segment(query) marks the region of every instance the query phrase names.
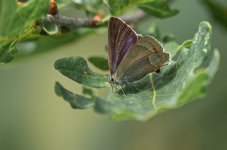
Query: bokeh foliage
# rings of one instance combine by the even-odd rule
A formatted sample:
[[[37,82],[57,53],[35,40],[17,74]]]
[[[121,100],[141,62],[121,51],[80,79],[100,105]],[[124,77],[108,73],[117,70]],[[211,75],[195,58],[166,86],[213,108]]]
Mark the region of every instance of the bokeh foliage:
[[[69,32],[58,31],[58,24],[50,24],[40,25],[37,21],[46,17],[49,7],[49,1],[43,0],[36,1],[34,0],[30,0],[24,3],[25,4],[14,1],[1,0],[0,5],[0,29],[1,27],[0,36],[0,63],[7,63],[11,61],[18,51],[20,54],[29,53],[39,52],[44,51],[48,51],[56,47],[90,34],[96,32],[96,28],[77,28],[73,29]],[[90,15],[101,14],[106,16],[107,21],[110,15],[119,15],[132,8],[139,8],[147,12],[147,14],[162,18],[171,16],[176,15],[178,11],[169,7],[166,0],[148,0],[142,1],[136,0],[130,1],[126,0],[122,1],[103,0],[88,1],[90,0],[82,1],[78,1],[63,0],[65,1],[60,0],[56,1],[60,9],[68,6],[84,11],[88,17],[92,17]],[[102,28],[102,24],[106,26],[106,21],[104,21],[100,24],[100,28]],[[26,49],[26,45],[31,45],[29,46]],[[49,29],[46,28],[48,25]],[[149,6],[150,8],[145,7]],[[53,32],[55,33],[53,36]]]

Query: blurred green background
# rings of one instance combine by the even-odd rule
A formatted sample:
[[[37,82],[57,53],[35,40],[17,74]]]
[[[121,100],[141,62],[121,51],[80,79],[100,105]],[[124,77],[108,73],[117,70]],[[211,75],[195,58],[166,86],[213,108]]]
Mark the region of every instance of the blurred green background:
[[[178,0],[173,3],[173,7],[180,9],[180,13],[177,16],[162,20],[156,20],[162,34],[171,33],[177,36],[182,41],[192,38],[198,27],[199,22],[206,20],[210,22],[213,27],[212,46],[219,49],[221,54],[221,62],[219,71],[207,90],[208,97],[203,100],[193,102],[178,109],[165,112],[143,123],[134,121],[114,122],[110,120],[107,116],[94,113],[93,110],[74,110],[61,98],[56,96],[54,92],[54,85],[55,81],[59,81],[68,89],[80,93],[81,86],[60,74],[53,66],[55,60],[65,57],[78,55],[86,57],[95,54],[104,55],[104,48],[107,42],[107,34],[96,35],[92,35],[82,39],[78,42],[70,43],[58,48],[54,51],[35,55],[24,60],[16,59],[11,64],[1,65],[0,70],[0,150],[60,150],[64,149],[71,150],[140,150],[223,150],[227,149],[227,83],[226,85],[227,70],[225,64],[227,64],[227,30],[212,19],[212,18],[206,7],[196,0],[185,1],[183,0]]]

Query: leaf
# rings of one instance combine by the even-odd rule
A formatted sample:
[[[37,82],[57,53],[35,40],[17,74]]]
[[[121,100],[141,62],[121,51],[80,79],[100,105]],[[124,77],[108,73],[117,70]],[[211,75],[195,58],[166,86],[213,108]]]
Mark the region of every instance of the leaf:
[[[43,29],[48,35],[52,35],[56,34],[60,32],[59,30],[59,26],[58,28],[57,24],[50,22],[52,23],[43,23]]]
[[[103,5],[103,4],[102,0],[94,0],[96,1],[92,0],[88,0],[90,1],[72,1],[74,2],[70,5],[72,6],[76,7],[74,8],[85,10],[88,15],[90,14],[95,15],[98,13],[96,12],[100,12],[104,11],[102,10],[101,9]]]
[[[177,41],[177,37],[171,34],[168,34],[166,35],[162,38],[162,40],[165,44],[166,43],[173,41]]]
[[[102,25],[98,28],[81,28],[65,33],[63,28],[59,28],[59,25],[52,22],[42,22],[42,24],[37,21],[46,16],[48,10],[49,5],[49,1],[43,0],[38,1],[32,0],[26,3],[21,5],[17,5],[16,1],[8,1],[4,0],[0,2],[0,25],[4,26],[0,32],[0,62],[5,63],[10,62],[13,58],[15,53],[19,52],[21,54],[36,53],[49,51],[59,46],[81,38],[90,34],[99,32],[103,29]],[[57,0],[59,8],[63,7],[73,2],[69,0]],[[22,57],[26,57],[31,55],[22,55]],[[11,15],[8,17],[3,17],[9,14]],[[62,33],[58,32],[62,30]]]
[[[69,78],[81,84],[91,87],[97,87],[95,88],[105,87],[109,86],[108,79],[107,81],[107,76],[101,75],[91,71],[86,62],[82,57],[70,57],[68,58],[64,58],[56,61],[55,64],[55,69],[56,69]]]
[[[100,56],[92,56],[88,58],[89,62],[91,62],[93,65],[102,70],[109,70],[108,63],[108,59]]]
[[[183,42],[184,43],[180,45],[177,50],[182,50],[184,48],[190,48],[192,44],[192,40],[187,40]]]
[[[83,87],[83,92],[82,90],[83,95],[86,95],[92,98],[94,96],[94,92],[91,88],[85,87]]]
[[[142,35],[151,35],[155,37],[155,38],[159,40],[161,35],[158,27],[156,23],[153,22],[152,24],[149,22],[140,22],[140,23],[136,25],[136,31]]]
[[[76,41],[81,38],[95,33],[97,31],[94,29],[86,28],[88,29],[80,29],[66,33],[58,35],[47,36],[43,36],[37,39],[32,40],[32,41],[35,45],[35,47],[32,51],[36,52],[37,53],[48,51],[50,51],[59,46],[73,41]],[[26,43],[28,41],[23,41],[19,43],[19,45],[22,44]],[[21,52],[24,49],[20,49]]]
[[[38,19],[45,15],[48,9],[48,7],[49,1],[43,0],[36,1],[34,0],[30,0],[28,4],[23,6],[21,6],[17,5],[16,1],[1,0],[0,3],[0,29],[1,27],[0,34],[0,62],[5,63],[10,62],[13,58],[13,54],[15,54],[16,50],[16,45],[21,38],[26,36],[33,31],[31,27],[32,23],[35,19]]]
[[[116,16],[121,15],[130,8],[138,5],[139,4],[144,3],[148,0],[104,0],[104,3],[109,7],[111,14]]]
[[[203,3],[208,7],[214,18],[214,19],[220,23],[227,29],[227,5],[224,6],[224,5],[217,2],[213,0],[202,0]]]
[[[182,93],[179,97],[178,101],[178,105],[182,105],[186,103],[187,101],[191,101],[196,99],[198,98],[202,98],[206,96],[205,89],[205,88],[210,81],[210,79],[214,76],[217,71],[217,69],[219,65],[220,55],[217,49],[213,53],[209,66],[206,68],[204,68],[197,70],[195,74],[198,75],[190,81],[187,85],[182,92]],[[192,89],[194,90],[191,90]]]
[[[117,16],[121,15],[125,12],[130,8],[134,7],[138,7],[145,11],[147,13],[154,16],[162,18],[172,16],[177,14],[178,12],[178,10],[172,9],[170,9],[166,0],[104,0],[104,1],[107,5],[109,7],[111,14]]]
[[[205,96],[205,87],[210,83],[216,72],[219,66],[220,57],[218,50],[212,51],[211,52],[210,45],[211,25],[207,22],[201,22],[198,30],[193,39],[190,47],[188,47],[190,42],[186,42],[182,45],[177,45],[176,43],[172,42],[165,45],[166,51],[170,52],[171,54],[172,61],[169,62],[169,65],[163,66],[160,73],[154,73],[134,83],[128,85],[121,90],[115,93],[111,92],[104,100],[100,98],[94,98],[94,109],[98,112],[110,114],[113,120],[146,120],[155,115],[163,111],[172,108],[176,108],[203,97]],[[209,55],[211,55],[211,59],[207,65],[204,65]],[[70,99],[66,99],[71,103],[74,103]],[[78,73],[82,71],[75,70]],[[70,65],[76,65],[75,63]]]
[[[55,87],[55,93],[59,96],[63,97],[65,100],[69,102],[72,108],[83,109],[92,107],[94,104],[94,102],[90,99],[83,96],[78,95],[71,92],[62,87],[60,83],[56,82]]]
[[[180,12],[176,9],[171,9],[168,4],[166,0],[154,0],[154,1],[147,3],[139,5],[139,9],[140,8],[146,12],[148,14],[150,14],[157,17],[162,18],[170,17],[175,15],[179,13]]]

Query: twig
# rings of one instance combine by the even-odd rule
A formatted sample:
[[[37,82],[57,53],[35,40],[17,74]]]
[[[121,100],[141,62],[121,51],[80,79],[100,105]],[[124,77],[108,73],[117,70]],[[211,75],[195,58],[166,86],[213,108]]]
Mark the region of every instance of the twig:
[[[49,23],[53,23],[58,25],[62,30],[62,32],[77,29],[83,27],[95,27],[100,26],[100,22],[102,21],[103,17],[104,16],[98,15],[94,16],[96,17],[90,18],[75,18],[62,15],[58,13],[57,6],[54,0],[50,0],[49,12],[48,13],[46,18],[44,19],[38,20],[38,23],[36,24],[43,25]],[[137,21],[145,17],[146,17],[146,15],[143,11],[139,10],[134,14],[126,15],[119,17],[122,19],[126,22],[129,23]]]
[[[98,16],[93,17],[95,18],[76,18],[65,16],[58,14],[53,16],[53,15],[48,14],[47,18],[37,21],[42,25],[46,23],[54,23],[56,24],[63,29],[70,30],[79,29],[77,28],[86,27],[95,27],[100,26],[101,19],[100,20],[96,20],[96,19]],[[119,18],[121,18],[126,22],[128,23],[135,22],[145,17],[146,15],[142,11],[140,12],[136,13],[138,14],[123,16]],[[99,18],[103,18],[100,16],[99,16]]]

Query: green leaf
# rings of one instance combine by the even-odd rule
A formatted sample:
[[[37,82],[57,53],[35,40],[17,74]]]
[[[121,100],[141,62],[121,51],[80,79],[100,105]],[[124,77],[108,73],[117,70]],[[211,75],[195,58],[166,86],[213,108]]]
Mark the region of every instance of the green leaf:
[[[104,100],[100,98],[94,98],[94,109],[98,112],[110,114],[113,120],[146,120],[158,113],[171,108],[176,108],[198,99],[202,98],[206,95],[205,88],[211,81],[215,74],[219,66],[220,56],[217,50],[211,52],[210,45],[211,25],[207,22],[202,22],[199,26],[199,30],[195,35],[191,43],[189,40],[181,45],[177,45],[174,41],[164,45],[166,50],[171,54],[172,61],[169,62],[169,65],[163,66],[160,73],[153,73],[138,81],[128,85],[118,92],[111,92]],[[207,64],[208,59],[207,59],[210,54],[212,59]],[[78,70],[73,70],[77,73],[82,72]],[[69,98],[69,103],[74,103]],[[77,64],[70,64],[73,66]],[[87,62],[83,62],[84,65]],[[78,64],[76,65],[80,66],[82,65]],[[90,82],[92,82],[91,78]]]
[[[73,93],[69,91],[62,87],[60,83],[56,82],[55,87],[55,92],[58,96],[62,97],[67,101],[69,102],[72,108],[81,109],[89,108],[93,106],[94,104],[94,102],[90,99],[86,97],[75,94],[73,94]]]
[[[184,48],[190,48],[192,44],[192,40],[187,40],[183,42],[184,43],[180,45],[177,50],[180,50]]]
[[[140,8],[146,12],[146,13],[160,18],[164,18],[173,16],[179,13],[180,12],[176,9],[171,9],[168,4],[166,0],[156,0],[152,1],[152,2],[139,5],[139,9]]]
[[[171,34],[168,34],[166,35],[162,38],[162,40],[165,44],[166,43],[173,41],[177,41],[177,37]]]
[[[88,15],[90,14],[95,15],[98,13],[96,12],[100,12],[104,11],[102,10],[101,9],[103,5],[103,1],[101,0],[97,0],[93,1],[95,0],[92,0],[88,1],[72,1],[74,2],[70,5],[78,9],[80,9],[85,10]]]
[[[136,25],[136,31],[141,34],[144,35],[151,35],[155,37],[155,38],[159,40],[161,35],[158,27],[156,23],[153,22],[152,25],[150,21],[146,22],[140,22],[140,23]]]
[[[53,35],[59,33],[59,27],[57,26],[58,25],[52,22],[50,23],[43,23],[43,30],[49,35]]]
[[[31,0],[24,6],[19,6],[16,1],[1,0],[0,3],[0,56],[0,62],[5,63],[10,62],[13,58],[13,53],[14,55],[17,50],[16,49],[16,45],[22,38],[27,36],[33,32],[31,27],[33,21],[40,18],[45,15],[46,15],[48,8],[49,1],[44,0],[34,1],[36,0]]]
[[[109,70],[108,63],[108,59],[100,56],[92,56],[88,58],[89,62],[91,62],[93,65],[102,70]]]
[[[194,100],[198,98],[202,98],[206,96],[205,89],[205,88],[217,71],[219,64],[220,56],[218,50],[215,50],[213,53],[211,60],[207,68],[203,68],[198,70],[195,72],[196,76],[191,80],[183,90],[181,95],[179,97],[178,101],[178,105],[182,105],[186,103],[187,102]],[[192,89],[194,90],[191,90]]]
[[[90,88],[84,86],[83,89],[82,93],[84,94],[82,95],[86,95],[92,98],[93,96],[94,98],[94,91]]]
[[[94,29],[86,28],[88,29],[80,29],[73,31],[58,35],[44,36],[42,36],[37,39],[32,40],[32,41],[35,45],[35,48],[31,51],[37,52],[35,53],[50,51],[59,46],[73,41],[76,41],[81,38],[95,33],[97,31]],[[22,44],[26,43],[28,41],[23,41],[19,43],[19,45]],[[21,52],[24,49],[20,49]]]
[[[206,5],[207,5],[215,20],[222,24],[227,30],[227,6],[227,5],[224,5],[217,2],[213,0],[202,0],[202,2]]]
[[[162,18],[172,16],[177,14],[178,12],[178,10],[172,9],[170,9],[166,0],[104,0],[104,1],[107,5],[109,7],[111,14],[117,16],[121,15],[125,12],[130,8],[134,7],[138,7],[145,11],[147,13],[154,16]]]
[[[59,71],[64,75],[73,80],[81,84],[91,87],[97,87],[95,88],[105,87],[109,86],[108,79],[107,81],[107,76],[98,74],[92,71],[91,71],[86,62],[82,57],[70,57],[68,58],[64,58],[56,61],[55,64],[55,68]]]
[[[139,4],[144,3],[148,0],[104,0],[104,3],[109,7],[111,14],[116,16],[121,15],[130,8],[133,7],[137,6]]]

